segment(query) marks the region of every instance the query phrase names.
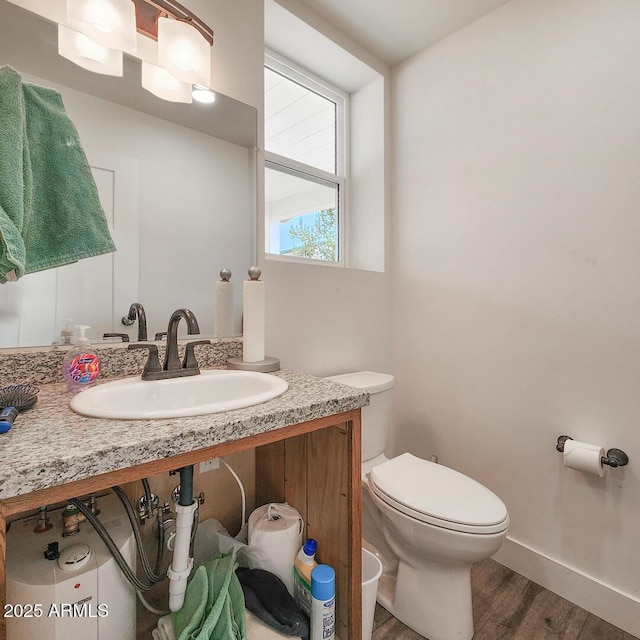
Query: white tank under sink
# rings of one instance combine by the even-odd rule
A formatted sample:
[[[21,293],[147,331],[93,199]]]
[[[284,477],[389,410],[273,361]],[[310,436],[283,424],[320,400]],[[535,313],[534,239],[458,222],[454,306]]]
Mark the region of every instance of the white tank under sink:
[[[362,409],[363,545],[379,557],[383,564],[383,575],[379,583],[378,602],[409,627],[430,640],[471,640],[474,634],[471,601],[470,569],[472,565],[491,556],[499,549],[507,534],[509,518],[505,505],[495,494],[478,482],[450,468],[405,453],[390,459],[384,455],[391,419],[391,395],[394,379],[391,375],[365,371],[332,376],[331,380],[370,392],[370,405]]]
[[[45,639],[52,640],[136,640],[136,593],[123,576],[115,560],[89,522],[81,523],[79,532],[66,538],[62,534],[62,509],[49,512],[52,528],[41,533],[33,532],[38,522],[38,514],[13,521],[7,534],[6,587],[6,603],[40,605],[27,616],[23,607],[21,615],[6,618],[7,640]],[[121,505],[114,495],[98,498],[99,518],[129,565],[135,569],[136,553],[132,529]],[[58,543],[60,558],[50,554],[51,559],[46,559],[44,553],[50,545]]]

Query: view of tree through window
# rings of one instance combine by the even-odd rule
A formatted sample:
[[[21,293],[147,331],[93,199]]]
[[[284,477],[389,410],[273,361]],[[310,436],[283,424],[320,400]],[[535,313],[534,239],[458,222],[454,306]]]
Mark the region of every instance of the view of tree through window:
[[[337,222],[335,208],[322,210],[311,216],[299,216],[288,229],[291,238],[295,245],[285,253],[292,255],[315,259],[337,261]],[[307,217],[312,219],[306,222]]]

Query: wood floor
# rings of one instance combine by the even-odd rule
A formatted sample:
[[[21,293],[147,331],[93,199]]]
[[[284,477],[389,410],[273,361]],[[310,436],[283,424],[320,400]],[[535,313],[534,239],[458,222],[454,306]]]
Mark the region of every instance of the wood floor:
[[[638,639],[593,615],[490,559],[473,567],[472,574],[473,602],[475,634],[473,640],[634,640]],[[378,604],[375,612],[373,640],[423,640],[423,638],[394,618]]]

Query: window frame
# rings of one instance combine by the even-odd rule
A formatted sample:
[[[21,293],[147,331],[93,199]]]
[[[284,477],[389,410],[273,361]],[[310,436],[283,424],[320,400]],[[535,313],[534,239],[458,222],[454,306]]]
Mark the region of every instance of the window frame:
[[[344,267],[346,263],[346,225],[348,196],[348,131],[349,95],[289,60],[272,51],[265,49],[264,67],[269,69],[300,85],[336,104],[336,173],[331,173],[285,156],[264,150],[264,167],[322,185],[335,187],[337,193],[336,204],[338,208],[337,225],[337,260],[333,261],[282,254],[270,253],[267,249],[269,234],[269,222],[265,216],[264,226],[265,230],[264,252],[265,259],[337,267]]]

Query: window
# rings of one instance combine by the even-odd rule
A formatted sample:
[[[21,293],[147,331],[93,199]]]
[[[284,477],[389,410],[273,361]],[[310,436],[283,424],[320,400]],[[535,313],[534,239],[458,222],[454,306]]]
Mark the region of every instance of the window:
[[[343,237],[346,195],[346,150],[345,139],[347,96],[291,63],[273,54],[267,54],[265,58],[265,251],[270,257],[278,256],[284,259],[309,260],[340,265],[344,264]]]

